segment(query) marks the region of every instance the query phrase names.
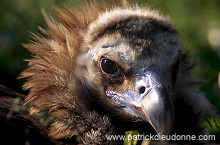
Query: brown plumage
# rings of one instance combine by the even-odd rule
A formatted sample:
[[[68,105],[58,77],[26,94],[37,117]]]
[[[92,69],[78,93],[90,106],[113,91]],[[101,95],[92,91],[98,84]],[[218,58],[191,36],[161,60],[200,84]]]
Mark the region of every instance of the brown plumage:
[[[20,78],[28,78],[23,88],[29,90],[25,100],[27,104],[32,104],[30,111],[30,116],[34,116],[45,110],[55,118],[44,131],[53,142],[60,143],[73,144],[77,143],[90,144],[117,144],[121,141],[107,140],[106,135],[122,134],[126,131],[131,130],[138,130],[142,133],[165,134],[204,134],[201,124],[206,114],[214,115],[216,112],[212,105],[204,98],[203,94],[192,88],[196,85],[200,84],[200,81],[191,77],[190,72],[193,66],[187,54],[183,52],[178,32],[170,19],[161,15],[157,11],[153,11],[148,8],[130,4],[126,1],[116,2],[107,2],[94,1],[82,7],[78,10],[70,9],[64,6],[60,9],[54,6],[54,16],[49,16],[43,12],[47,25],[47,29],[39,28],[43,35],[34,35],[34,40],[23,46],[33,54],[33,58],[29,59],[29,67],[21,74]],[[163,92],[161,97],[168,97],[164,99],[154,95],[154,90],[159,93]],[[163,104],[154,104],[153,99]],[[154,118],[158,118],[160,122],[154,122]]]

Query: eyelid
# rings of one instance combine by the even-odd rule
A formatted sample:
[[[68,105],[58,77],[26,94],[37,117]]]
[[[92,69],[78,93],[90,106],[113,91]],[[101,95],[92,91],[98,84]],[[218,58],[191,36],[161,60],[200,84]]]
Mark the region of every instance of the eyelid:
[[[115,62],[116,66],[117,64],[117,69],[118,69],[114,74],[110,74],[108,75],[117,76],[124,76],[126,74],[126,70],[125,72],[123,65],[124,67],[124,63],[122,62],[121,61],[121,60],[117,58],[116,59],[112,59],[114,58],[108,55],[104,55],[100,57],[100,66],[101,68],[101,63],[102,59],[106,59],[105,58],[109,59],[114,62]]]
[[[100,62],[102,58],[107,58],[115,62],[120,69],[121,71],[126,72],[130,70],[130,65],[128,61],[124,59],[127,58],[122,55],[110,54],[105,54],[101,56],[100,60]]]
[[[101,55],[100,61],[105,58],[109,59],[117,64],[115,60],[111,57],[107,55],[103,55],[102,57]]]

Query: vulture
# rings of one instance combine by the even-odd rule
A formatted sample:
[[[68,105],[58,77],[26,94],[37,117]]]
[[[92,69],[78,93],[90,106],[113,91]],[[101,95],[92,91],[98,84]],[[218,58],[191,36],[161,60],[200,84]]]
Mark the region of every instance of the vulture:
[[[27,59],[29,67],[22,72],[19,78],[26,78],[23,88],[29,92],[26,96],[15,93],[4,87],[0,86],[1,96],[0,111],[2,128],[5,123],[12,125],[11,129],[18,130],[14,136],[26,135],[29,140],[28,144],[36,144],[40,142],[47,144],[112,144],[123,144],[123,140],[109,140],[106,136],[117,135],[124,135],[126,131],[137,130],[140,134],[165,135],[203,135],[207,133],[203,123],[207,116],[216,116],[217,112],[215,108],[197,88],[203,81],[192,77],[191,72],[194,65],[187,52],[182,49],[180,37],[171,19],[148,7],[130,3],[125,0],[119,1],[114,0],[104,1],[95,0],[72,10],[64,5],[60,7],[53,7],[53,15],[48,15],[43,10],[43,15],[46,22],[46,28],[39,27],[41,34],[33,34],[33,39],[23,46],[32,53],[32,59]],[[166,140],[160,142],[168,142],[190,144],[204,144],[204,141],[192,140]],[[13,131],[11,131],[11,140],[13,137]],[[5,135],[2,130],[1,136]]]

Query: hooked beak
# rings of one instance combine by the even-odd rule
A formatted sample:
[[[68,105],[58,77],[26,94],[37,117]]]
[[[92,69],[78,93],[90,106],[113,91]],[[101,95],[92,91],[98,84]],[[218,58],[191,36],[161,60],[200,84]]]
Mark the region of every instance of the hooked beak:
[[[168,93],[166,89],[163,85],[159,84],[155,86],[151,89],[151,90],[142,101],[141,105],[142,111],[142,112],[148,121],[156,131],[158,135],[168,135],[171,133],[173,124],[173,113],[174,109],[173,108],[173,104],[171,96]]]
[[[167,135],[171,133],[173,124],[173,116],[174,112],[172,96],[169,90],[167,78],[165,74],[161,69],[157,68],[151,68],[147,69],[143,72],[138,74],[138,78],[136,82],[136,87],[134,91],[128,91],[124,93],[118,93],[111,90],[106,91],[106,94],[117,103],[123,104],[124,108],[124,110],[134,115],[136,115],[142,118],[150,123],[153,128],[154,128],[158,135]]]

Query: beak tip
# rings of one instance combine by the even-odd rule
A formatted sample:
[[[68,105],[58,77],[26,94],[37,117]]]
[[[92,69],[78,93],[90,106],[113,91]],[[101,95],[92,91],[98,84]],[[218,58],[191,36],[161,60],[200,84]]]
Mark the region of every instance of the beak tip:
[[[172,97],[168,94],[166,89],[162,86],[163,87],[155,87],[148,95],[143,101],[143,110],[146,115],[147,119],[158,135],[159,136],[166,135],[170,135],[172,131],[173,126],[174,112],[173,102]],[[154,99],[157,98],[157,100]]]

